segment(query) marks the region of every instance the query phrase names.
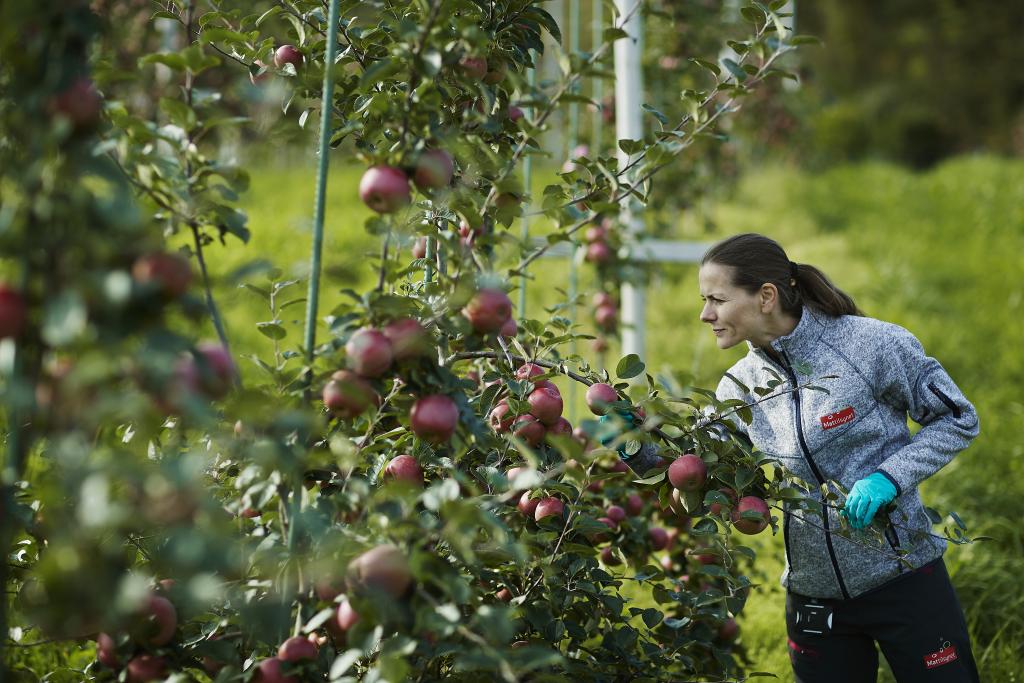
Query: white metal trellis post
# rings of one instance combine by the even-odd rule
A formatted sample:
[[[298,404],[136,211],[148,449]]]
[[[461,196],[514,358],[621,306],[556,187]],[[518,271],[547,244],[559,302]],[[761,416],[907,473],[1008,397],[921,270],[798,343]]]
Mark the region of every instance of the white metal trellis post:
[[[616,86],[616,139],[640,140],[643,136],[642,115],[643,88],[641,64],[643,19],[640,7],[642,0],[614,0],[619,16],[629,16],[628,20],[622,27],[629,37],[618,40],[614,45]],[[645,304],[644,288],[624,282],[621,292],[622,348],[624,354],[636,353],[643,359],[645,348],[644,310]],[[622,220],[628,230],[634,237],[643,233],[645,226],[641,207],[632,196],[627,196],[622,203]],[[619,163],[621,167],[627,164],[630,157],[619,149]]]

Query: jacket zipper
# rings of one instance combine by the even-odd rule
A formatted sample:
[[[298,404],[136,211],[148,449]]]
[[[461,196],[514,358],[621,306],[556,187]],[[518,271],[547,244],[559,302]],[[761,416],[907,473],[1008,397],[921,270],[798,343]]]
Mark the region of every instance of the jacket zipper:
[[[810,455],[805,439],[802,427],[801,404],[799,392],[794,390],[792,394],[796,408],[796,423],[798,438],[804,458],[810,467],[818,483],[819,489],[826,481]],[[822,517],[828,553],[844,599],[851,599],[839,568],[831,537],[829,522],[829,516],[826,509]],[[795,390],[797,384],[795,374],[791,368],[791,363],[784,349],[781,354],[785,362],[785,370]]]
[[[792,571],[794,567],[790,545],[789,531],[791,516],[788,510],[784,509],[784,518],[783,531],[786,559],[789,565],[790,570]]]

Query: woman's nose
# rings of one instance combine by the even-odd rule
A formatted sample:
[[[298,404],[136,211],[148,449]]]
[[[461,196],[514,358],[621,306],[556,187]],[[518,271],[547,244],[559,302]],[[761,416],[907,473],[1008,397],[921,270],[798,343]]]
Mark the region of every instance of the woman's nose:
[[[710,309],[710,304],[705,304],[701,311],[700,316],[700,320],[703,322],[710,322],[714,319],[714,315],[712,313]]]

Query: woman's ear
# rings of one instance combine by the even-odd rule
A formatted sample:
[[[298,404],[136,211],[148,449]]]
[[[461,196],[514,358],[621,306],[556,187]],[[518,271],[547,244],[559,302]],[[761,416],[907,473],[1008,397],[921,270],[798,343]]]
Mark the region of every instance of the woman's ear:
[[[759,302],[762,313],[769,314],[774,310],[778,301],[778,288],[772,283],[764,283],[759,291]]]

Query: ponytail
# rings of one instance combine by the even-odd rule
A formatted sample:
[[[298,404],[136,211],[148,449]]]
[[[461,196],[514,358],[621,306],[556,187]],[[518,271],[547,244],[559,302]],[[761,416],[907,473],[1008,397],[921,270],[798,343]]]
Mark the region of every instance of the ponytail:
[[[864,316],[852,298],[834,285],[821,270],[811,265],[791,262],[782,247],[772,239],[756,233],[745,233],[728,238],[712,246],[703,256],[701,265],[712,263],[732,268],[732,284],[752,294],[756,293],[764,283],[773,283],[777,288],[782,309],[787,314],[798,317],[804,305],[831,317],[846,315]]]

